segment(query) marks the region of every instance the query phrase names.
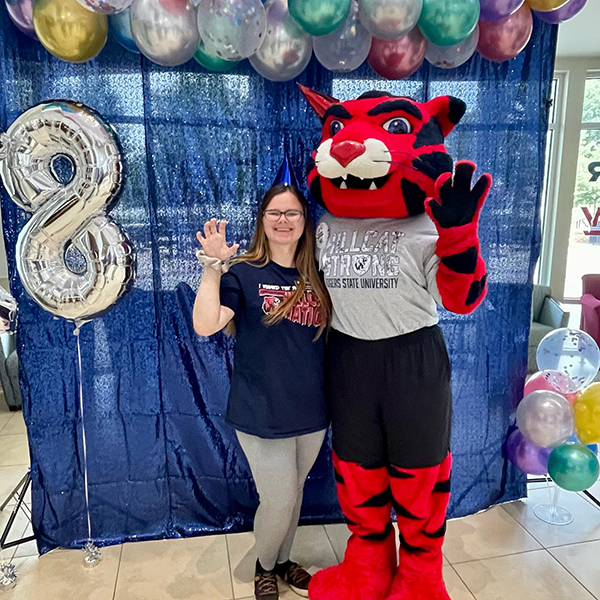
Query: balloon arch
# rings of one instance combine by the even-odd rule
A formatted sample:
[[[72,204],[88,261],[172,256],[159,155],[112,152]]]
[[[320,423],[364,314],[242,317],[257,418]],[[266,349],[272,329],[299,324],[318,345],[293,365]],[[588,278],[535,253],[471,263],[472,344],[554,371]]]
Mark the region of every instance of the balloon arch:
[[[65,61],[84,62],[93,58],[103,49],[109,34],[128,51],[141,53],[155,63],[173,68],[194,58],[209,71],[223,72],[233,69],[240,60],[248,59],[258,74],[272,81],[288,81],[298,76],[306,67],[313,53],[325,68],[338,72],[351,72],[367,61],[376,73],[390,80],[411,76],[425,60],[438,68],[449,69],[460,66],[476,52],[488,60],[502,62],[512,59],[526,47],[532,35],[534,16],[548,23],[559,24],[575,17],[585,6],[588,0],[265,0],[200,0],[5,0],[11,20],[22,32],[39,41],[52,54]]]

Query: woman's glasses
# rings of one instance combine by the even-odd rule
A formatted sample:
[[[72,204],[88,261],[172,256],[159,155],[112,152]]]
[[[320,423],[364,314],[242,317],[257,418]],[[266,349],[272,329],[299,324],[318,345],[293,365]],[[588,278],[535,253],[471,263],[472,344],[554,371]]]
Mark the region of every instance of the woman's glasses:
[[[292,210],[282,211],[274,209],[269,209],[264,211],[265,219],[271,222],[278,222],[283,214],[288,222],[298,222],[303,216],[303,212],[299,210]]]

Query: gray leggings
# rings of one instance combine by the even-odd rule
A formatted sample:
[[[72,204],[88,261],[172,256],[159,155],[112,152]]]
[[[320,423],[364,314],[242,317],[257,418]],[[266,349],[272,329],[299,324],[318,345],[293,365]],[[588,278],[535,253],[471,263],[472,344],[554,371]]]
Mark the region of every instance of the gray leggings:
[[[258,556],[261,566],[267,570],[272,570],[277,563],[284,563],[289,559],[300,515],[305,481],[319,453],[326,434],[326,429],[318,432],[297,437],[280,439],[264,439],[237,431],[237,436],[249,464],[259,494],[260,502],[255,518],[254,527]]]

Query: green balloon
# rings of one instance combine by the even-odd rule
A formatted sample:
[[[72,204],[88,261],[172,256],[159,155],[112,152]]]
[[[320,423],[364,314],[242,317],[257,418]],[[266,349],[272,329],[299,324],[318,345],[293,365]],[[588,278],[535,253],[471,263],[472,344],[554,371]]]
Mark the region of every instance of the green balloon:
[[[238,64],[236,61],[228,61],[219,57],[208,49],[202,41],[198,49],[194,55],[194,59],[207,70],[215,72],[226,72],[230,70]]]
[[[331,33],[341,25],[349,15],[351,7],[351,0],[289,0],[288,5],[289,13],[302,27],[309,34],[315,36],[322,36]]]
[[[570,491],[578,492],[587,490],[598,480],[600,467],[597,457],[590,449],[581,444],[568,444],[555,448],[550,455],[548,461],[548,470],[551,477],[560,488]]]
[[[426,39],[437,46],[450,46],[458,44],[471,35],[477,25],[480,14],[480,0],[424,0],[421,16],[418,25]]]

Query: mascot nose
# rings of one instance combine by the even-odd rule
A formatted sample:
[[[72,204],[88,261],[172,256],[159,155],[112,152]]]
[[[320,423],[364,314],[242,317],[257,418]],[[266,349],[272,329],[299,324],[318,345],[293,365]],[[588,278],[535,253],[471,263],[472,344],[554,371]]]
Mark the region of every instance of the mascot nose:
[[[340,163],[342,167],[346,167],[352,160],[365,153],[366,149],[364,144],[355,141],[347,140],[333,143],[330,150],[330,155]]]

